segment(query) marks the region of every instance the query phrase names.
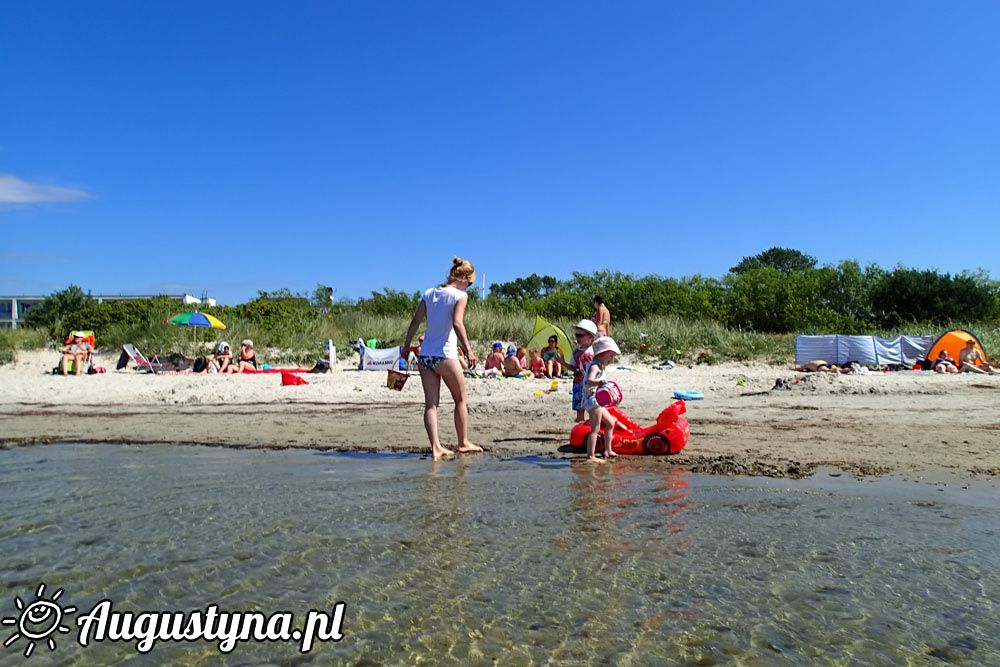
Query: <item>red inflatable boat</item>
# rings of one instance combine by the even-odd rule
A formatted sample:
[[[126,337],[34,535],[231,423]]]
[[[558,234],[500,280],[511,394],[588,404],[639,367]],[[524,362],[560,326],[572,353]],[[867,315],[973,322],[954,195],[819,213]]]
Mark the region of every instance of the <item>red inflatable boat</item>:
[[[689,426],[687,420],[680,416],[687,411],[684,400],[679,400],[664,409],[652,426],[642,428],[622,411],[614,407],[606,408],[617,420],[613,441],[614,453],[625,455],[653,455],[676,454],[684,448],[689,438]],[[588,423],[575,425],[570,436],[570,446],[586,450],[586,438],[590,428]],[[603,430],[598,436],[596,451],[600,452],[604,450]]]

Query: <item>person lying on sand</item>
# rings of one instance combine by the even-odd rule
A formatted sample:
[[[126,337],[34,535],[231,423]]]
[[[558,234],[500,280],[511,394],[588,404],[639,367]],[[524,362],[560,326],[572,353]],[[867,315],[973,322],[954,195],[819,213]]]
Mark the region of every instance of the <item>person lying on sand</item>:
[[[851,369],[841,368],[838,366],[822,360],[814,360],[800,365],[795,368],[796,371],[803,372],[826,372],[849,373]]]

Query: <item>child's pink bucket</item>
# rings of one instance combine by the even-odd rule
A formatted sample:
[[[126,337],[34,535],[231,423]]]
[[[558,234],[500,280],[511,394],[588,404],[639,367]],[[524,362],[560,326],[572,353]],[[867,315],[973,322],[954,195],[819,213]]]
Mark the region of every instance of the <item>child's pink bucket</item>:
[[[623,397],[620,387],[614,381],[607,381],[596,390],[594,396],[597,403],[603,407],[609,407],[616,406],[621,402]]]

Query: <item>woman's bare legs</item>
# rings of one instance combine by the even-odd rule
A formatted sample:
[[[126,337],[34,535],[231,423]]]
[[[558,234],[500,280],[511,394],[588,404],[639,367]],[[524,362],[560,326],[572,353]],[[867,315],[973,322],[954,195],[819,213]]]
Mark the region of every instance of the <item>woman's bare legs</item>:
[[[425,368],[421,366],[419,370],[425,398],[424,421],[425,429],[432,448],[432,459],[439,459],[453,454],[454,452],[441,446],[438,435],[437,420],[437,413],[440,396],[440,390],[441,376],[434,370]]]
[[[482,448],[470,442],[467,434],[468,419],[466,389],[461,365],[457,360],[447,359],[441,363],[435,369],[450,391],[455,403],[454,421],[459,445],[456,450],[460,453],[483,452]]]
[[[461,366],[457,359],[446,359],[433,369],[420,368],[420,374],[425,396],[424,424],[432,449],[432,455],[435,460],[455,453],[440,444],[438,432],[438,408],[440,400],[441,380],[448,387],[455,403],[454,421],[459,445],[457,451],[461,453],[481,452],[482,448],[470,442],[467,433],[468,418],[465,385]]]

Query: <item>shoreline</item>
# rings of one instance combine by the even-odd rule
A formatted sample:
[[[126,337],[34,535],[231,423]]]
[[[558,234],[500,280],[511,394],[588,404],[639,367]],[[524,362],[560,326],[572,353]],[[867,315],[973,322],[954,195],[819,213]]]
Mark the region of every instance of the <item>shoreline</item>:
[[[962,479],[1000,479],[1000,417],[995,408],[1000,376],[948,375],[920,372],[856,375],[799,372],[775,366],[735,363],[659,370],[627,356],[607,372],[624,390],[623,410],[643,426],[653,422],[677,389],[701,391],[706,399],[686,403],[691,436],[686,449],[668,457],[626,457],[633,464],[648,458],[710,474],[808,478],[819,467],[833,467],[856,477],[887,474],[944,476]],[[280,374],[229,376],[168,375],[156,377],[128,370],[97,375],[67,378],[47,374],[54,364],[52,352],[20,352],[17,364],[0,367],[0,447],[55,443],[170,443],[269,449],[303,448],[324,451],[400,452],[429,454],[422,422],[422,395],[419,379],[411,378],[399,393],[385,387],[385,373],[339,369],[327,374],[303,374],[306,386],[280,386]],[[558,458],[582,456],[565,451],[573,424],[568,378],[551,394],[548,379],[468,379],[470,438],[498,459],[534,455]],[[443,445],[454,445],[450,396],[444,391],[438,420]],[[117,355],[98,355],[96,363],[112,369]]]

